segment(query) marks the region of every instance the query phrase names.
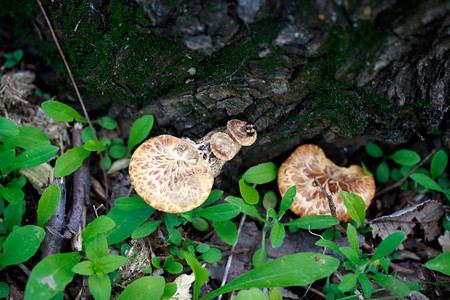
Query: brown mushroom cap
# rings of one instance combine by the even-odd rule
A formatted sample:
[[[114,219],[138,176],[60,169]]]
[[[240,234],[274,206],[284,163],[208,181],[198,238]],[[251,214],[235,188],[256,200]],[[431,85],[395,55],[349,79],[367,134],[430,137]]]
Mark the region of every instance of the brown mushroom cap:
[[[278,185],[282,197],[291,186],[297,185],[297,193],[290,208],[294,213],[300,216],[313,215],[331,215],[328,201],[324,193],[314,180],[315,177],[325,189],[332,197],[336,208],[337,219],[342,222],[347,222],[352,220],[343,202],[343,198],[340,194],[341,190],[356,194],[362,197],[366,205],[367,210],[375,193],[375,183],[373,177],[364,173],[363,169],[359,166],[353,165],[347,168],[337,166],[330,160],[325,155],[324,151],[318,146],[310,144],[306,144],[297,148],[285,162],[281,166],[278,173]]]
[[[244,146],[249,146],[253,144],[256,140],[257,138],[257,134],[256,132],[250,135],[246,131],[247,122],[242,121],[237,119],[232,119],[227,122],[227,128],[228,130],[231,134],[234,139],[240,144]]]
[[[235,143],[230,136],[222,132],[216,132],[211,136],[210,143],[211,149],[214,155],[218,158],[222,160],[227,161],[231,159],[236,155],[239,150]]]
[[[131,158],[129,168],[130,181],[132,185],[141,198],[151,206],[158,210],[170,213],[179,213],[189,211],[201,205],[209,195],[214,181],[210,167],[206,161],[202,158],[194,147],[187,142],[175,137],[168,135],[162,135],[150,139],[146,141],[136,149]]]

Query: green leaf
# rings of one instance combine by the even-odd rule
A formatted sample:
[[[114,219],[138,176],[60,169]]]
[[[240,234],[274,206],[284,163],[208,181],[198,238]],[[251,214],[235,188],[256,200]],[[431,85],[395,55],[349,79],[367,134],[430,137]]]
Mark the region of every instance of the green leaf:
[[[236,226],[233,222],[229,221],[214,221],[213,224],[215,230],[218,235],[226,244],[230,245],[234,245],[238,237],[238,232]]]
[[[416,173],[414,173],[410,175],[410,178],[414,180],[414,181],[428,189],[438,191],[444,193],[446,193],[446,191],[438,184],[434,180],[427,176],[422,174]]]
[[[403,149],[400,149],[390,156],[388,157],[391,159],[395,162],[401,165],[410,166],[412,166],[420,162],[420,157],[415,151]]]
[[[285,235],[285,230],[284,226],[279,223],[276,223],[272,228],[270,233],[270,237],[272,248],[276,248],[280,246],[283,242]]]
[[[43,259],[33,268],[26,284],[25,293],[25,300],[40,299],[49,299],[55,296],[60,292],[62,292],[67,285],[71,282],[75,274],[72,269],[80,260],[82,257],[79,253],[75,252],[68,252],[70,253],[54,254]]]
[[[432,270],[438,271],[448,276],[450,276],[450,252],[444,252],[433,259],[429,261],[425,264],[425,267]]]
[[[341,252],[354,264],[358,264],[359,262],[359,258],[357,252],[355,252],[352,248],[346,247],[340,247]]]
[[[121,210],[127,211],[136,209],[147,206],[149,205],[137,195],[136,196],[130,197],[124,197],[116,199],[115,202],[116,207],[120,209]]]
[[[123,256],[117,255],[107,255],[102,257],[98,260],[99,264],[103,265],[103,272],[106,274],[112,272],[120,267],[127,262],[127,258]]]
[[[108,246],[105,234],[104,233],[100,233],[86,240],[83,240],[83,250],[85,251],[86,255],[87,258],[92,261],[97,262],[97,259],[108,255]]]
[[[74,272],[81,275],[89,276],[94,274],[94,263],[91,261],[87,261],[89,260],[81,262],[80,262],[73,267],[72,270]]]
[[[378,158],[383,156],[383,152],[381,148],[375,144],[371,142],[368,142],[365,147],[366,151],[369,155],[373,157]]]
[[[199,207],[205,207],[215,202],[221,198],[223,194],[223,191],[219,190],[212,190],[210,194],[203,204]]]
[[[161,295],[161,299],[166,299],[170,298],[176,293],[177,289],[177,284],[174,282],[170,282],[166,284],[164,288],[164,292],[162,296]]]
[[[123,158],[126,154],[126,150],[123,146],[119,145],[114,145],[109,148],[109,153],[112,158],[117,159]]]
[[[162,276],[147,276],[136,280],[127,286],[121,294],[117,298],[117,300],[127,300],[131,299],[136,300],[159,299],[161,298],[164,292],[164,287],[165,281]]]
[[[320,229],[332,226],[339,224],[339,221],[333,217],[328,215],[308,215],[310,216],[305,216],[292,221],[287,223],[283,223],[283,225],[288,226],[297,226],[303,229]]]
[[[130,132],[128,146],[128,153],[131,153],[131,151],[134,147],[145,139],[148,135],[153,127],[154,119],[152,115],[145,115],[135,121],[132,126]]]
[[[111,282],[108,275],[104,274],[97,273],[92,275],[88,277],[89,290],[90,292],[93,296],[95,300],[109,300],[111,296]]]
[[[156,221],[149,221],[143,224],[139,227],[135,229],[132,233],[131,237],[134,239],[145,237],[153,233],[158,227],[162,222],[162,220],[158,220]]]
[[[287,255],[283,257],[266,263],[233,280],[221,287],[201,298],[200,300],[205,300],[213,298],[221,294],[227,293],[235,290],[246,289],[254,287],[261,288],[267,287],[302,286],[307,285],[317,280],[327,277],[337,270],[340,264],[339,260],[333,257],[316,253],[304,252],[291,255]]]
[[[381,241],[381,242],[378,246],[374,254],[370,260],[372,262],[376,260],[384,257],[388,255],[396,249],[402,242],[405,237],[405,233],[403,232],[397,232],[390,234],[388,237]]]
[[[39,165],[46,162],[54,156],[58,151],[58,147],[50,145],[44,146],[38,146],[32,149],[26,150],[19,154],[11,165],[11,168],[16,169],[31,168]]]
[[[102,233],[106,233],[112,229],[115,228],[116,224],[114,220],[108,215],[109,216],[102,215],[95,219],[90,223],[85,228],[82,233],[82,237],[83,241],[86,241]]]
[[[24,199],[25,195],[21,188],[20,189],[16,187],[2,187],[0,184],[0,193],[4,198],[6,200],[11,204],[16,204],[21,203]]]
[[[10,291],[9,285],[5,282],[0,282],[0,298],[5,298],[9,295]]]
[[[22,218],[23,206],[23,202],[15,204],[11,204],[6,207],[3,214],[4,216],[4,222],[9,231],[12,231],[13,227],[16,226],[20,226]]]
[[[240,193],[241,194],[243,199],[249,204],[254,204],[258,203],[259,199],[259,194],[257,190],[247,183],[246,183],[244,179],[240,179],[239,181],[239,185]]]
[[[296,194],[296,186],[294,185],[295,186],[291,186],[286,192],[282,199],[280,206],[280,211],[287,211],[292,204],[294,200],[294,198]]]
[[[42,195],[39,200],[38,205],[37,211],[38,219],[38,226],[44,227],[46,222],[50,219],[54,212],[60,201],[61,193],[60,187],[56,184],[52,184],[45,189]]]
[[[81,139],[83,143],[85,143],[90,140],[93,139],[95,139],[95,136],[92,131],[90,127],[89,126],[85,126],[87,127],[83,128],[81,135]],[[105,148],[107,147],[105,141],[109,141],[107,142],[111,141],[107,139],[103,139],[102,142],[105,146]],[[97,135],[97,132],[94,127],[94,130]]]
[[[89,140],[83,145],[83,146],[85,150],[90,151],[100,151],[100,152],[105,150],[105,146],[101,142],[94,138]]]
[[[209,223],[204,219],[198,216],[193,216],[192,219],[192,224],[195,229],[201,232],[205,232],[208,231],[209,227]]]
[[[341,195],[344,200],[344,204],[347,209],[349,216],[353,219],[363,227],[364,227],[364,222],[366,214],[365,212],[366,210],[366,205],[364,201],[360,196],[353,193],[349,193],[345,191],[341,191],[340,193]]]
[[[276,206],[278,202],[277,196],[275,192],[271,190],[270,190],[266,192],[263,197],[263,207],[267,210],[271,208],[274,209]]]
[[[320,239],[314,244],[321,247],[325,247],[337,252],[342,255],[342,253],[340,249],[337,245],[337,244],[329,240],[324,239]]]
[[[431,177],[434,179],[440,175],[444,172],[446,168],[448,163],[448,159],[447,155],[444,150],[440,150],[432,157],[430,170],[431,174]]]
[[[281,292],[281,291],[276,288],[271,288],[268,293],[269,299],[270,300],[283,300],[283,296]]]
[[[160,263],[160,259],[156,257],[152,257],[151,260],[153,266],[159,269],[163,268],[162,267]]]
[[[359,254],[360,253],[359,242],[358,240],[356,228],[351,224],[349,223],[347,226],[347,237],[351,247],[355,252],[355,253]]]
[[[117,120],[116,122],[113,118],[107,117],[103,117],[99,119],[94,122],[98,124],[102,127],[106,129],[111,130],[115,129],[117,126]]]
[[[210,273],[206,268],[202,267],[197,259],[190,253],[186,251],[181,252],[186,261],[193,271],[193,272],[195,276],[195,280],[193,292],[193,299],[198,299],[199,294],[201,286],[205,283],[208,278],[210,274]]]
[[[171,242],[177,245],[180,245],[182,241],[182,237],[180,232],[176,229],[172,228],[173,229],[169,229],[168,242]]]
[[[3,245],[3,253],[0,253],[0,270],[7,266],[19,264],[28,260],[35,254],[39,247],[45,235],[45,231],[41,228],[37,226],[31,225],[26,225],[15,230],[9,234]]]
[[[363,172],[367,175],[374,176],[374,174],[368,169],[364,163],[365,162],[361,162],[361,166],[363,170]]]
[[[258,184],[264,184],[272,181],[276,179],[278,170],[278,168],[274,163],[270,162],[266,162],[250,168],[242,175],[242,179],[244,179],[247,183]]]
[[[204,253],[210,250],[211,249],[210,245],[206,244],[200,244],[196,246],[196,251],[200,253]]]
[[[232,219],[240,213],[240,211],[239,207],[234,205],[228,204],[220,204],[212,206],[196,211],[197,215],[209,220],[218,221],[224,221]]]
[[[378,276],[373,276],[372,278],[382,287],[401,297],[406,297],[410,296],[410,290],[406,284],[401,281],[396,279],[393,277],[379,274]]]
[[[362,287],[364,292],[365,296],[370,297],[372,293],[372,291],[371,284],[369,280],[366,276],[365,274],[360,273],[358,276],[358,280]]]
[[[41,104],[42,109],[43,109],[47,116],[51,118],[56,121],[70,122],[74,119],[79,122],[83,122],[85,123],[88,121],[84,117],[79,114],[76,110],[69,106],[63,103],[55,101],[46,101]]]
[[[17,136],[19,133],[19,128],[14,121],[1,117],[0,118],[0,135],[4,136],[5,137],[10,137]]]
[[[352,273],[344,275],[344,276],[341,281],[341,282],[338,287],[342,292],[346,292],[351,290],[355,288],[356,286],[358,274]]]
[[[236,297],[236,300],[265,300],[267,299],[265,295],[260,289],[256,288],[252,288],[248,290],[243,290],[239,291]]]
[[[226,201],[232,205],[238,206],[239,207],[241,212],[248,215],[256,218],[262,221],[262,222],[266,222],[266,220],[261,217],[258,212],[256,208],[252,205],[247,204],[242,198],[232,197],[234,196],[229,196],[225,198],[225,202]]]
[[[376,178],[378,182],[383,183],[387,183],[387,182],[389,178],[390,170],[389,172],[389,167],[386,161],[384,159],[378,166],[376,170]]]
[[[15,51],[11,54],[13,54],[13,58],[17,63],[21,61],[23,57],[24,53],[25,52],[21,49],[19,49]]]
[[[71,174],[79,168],[82,164],[85,159],[89,156],[91,152],[87,150],[82,146],[78,146],[70,149],[59,157],[56,161],[54,171],[54,177],[61,177],[66,176]]]
[[[200,255],[199,259],[201,259],[208,263],[215,263],[220,261],[222,256],[220,250],[216,248],[211,248],[210,250]]]
[[[34,127],[28,126],[23,127],[19,127],[19,131],[18,135],[11,137],[4,138],[4,142],[15,146],[20,147],[27,150],[40,146],[51,145],[50,141],[46,135],[38,129]]]
[[[0,163],[1,169],[3,169],[7,167],[14,161],[15,155],[15,150],[13,149],[8,149],[10,150],[6,150],[0,153]]]

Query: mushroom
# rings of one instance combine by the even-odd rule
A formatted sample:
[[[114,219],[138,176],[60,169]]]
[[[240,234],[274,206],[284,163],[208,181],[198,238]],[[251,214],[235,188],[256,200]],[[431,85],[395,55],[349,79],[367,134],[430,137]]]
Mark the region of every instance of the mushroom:
[[[328,193],[332,196],[335,207],[338,220],[342,222],[347,222],[352,220],[344,204],[340,191],[342,190],[350,193],[354,193],[362,197],[365,203],[367,210],[375,193],[375,184],[373,176],[367,175],[360,166],[352,165],[348,168],[336,166],[333,162],[326,157],[324,152],[318,145],[306,144],[298,147],[281,166],[278,172],[278,186],[282,197],[291,186],[296,185],[297,191],[294,201],[290,208],[294,213],[300,216],[313,215],[331,215],[328,201],[320,186],[317,185],[314,179],[315,177]]]
[[[246,131],[247,123],[239,120],[229,120],[226,127],[221,127],[210,132],[196,142],[186,138],[179,138],[168,135],[157,136],[146,141],[137,148],[131,158],[129,168],[130,182],[140,197],[155,209],[170,213],[179,213],[189,211],[201,205],[207,198],[211,190],[215,177],[220,174],[223,165],[237,154],[243,145],[248,146],[254,143],[257,137],[253,124],[251,134]]]

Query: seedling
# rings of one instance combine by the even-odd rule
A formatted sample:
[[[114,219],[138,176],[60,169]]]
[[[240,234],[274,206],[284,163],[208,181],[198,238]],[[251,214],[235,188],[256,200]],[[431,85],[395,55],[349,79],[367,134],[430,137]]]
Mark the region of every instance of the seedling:
[[[24,51],[20,49],[17,50],[11,53],[5,53],[4,56],[6,60],[5,65],[5,67],[10,68],[11,68],[16,65],[22,60],[24,53]]]

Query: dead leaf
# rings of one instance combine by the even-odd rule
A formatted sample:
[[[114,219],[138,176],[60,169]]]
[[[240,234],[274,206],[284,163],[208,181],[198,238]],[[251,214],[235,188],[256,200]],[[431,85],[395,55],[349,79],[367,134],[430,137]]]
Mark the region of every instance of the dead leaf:
[[[434,240],[436,236],[440,234],[439,222],[444,214],[444,208],[442,204],[435,200],[428,200],[413,206],[396,212],[390,215],[377,218],[371,221],[370,224],[373,229],[372,233],[375,238],[377,236],[384,239],[391,234],[400,230],[406,233],[407,235],[412,232],[415,226],[421,226],[424,231],[424,237],[426,241],[430,241]]]

